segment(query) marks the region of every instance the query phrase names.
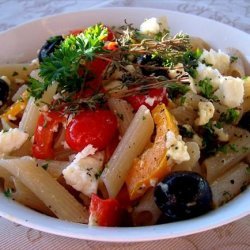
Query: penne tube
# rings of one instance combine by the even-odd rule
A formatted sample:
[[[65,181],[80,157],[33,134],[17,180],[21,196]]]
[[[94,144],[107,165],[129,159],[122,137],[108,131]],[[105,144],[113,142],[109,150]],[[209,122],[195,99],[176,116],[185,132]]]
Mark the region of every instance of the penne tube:
[[[111,158],[105,168],[101,176],[101,180],[104,184],[107,190],[109,197],[115,197],[118,193],[125,181],[127,174],[130,169],[135,158],[140,155],[145,147],[149,143],[154,127],[154,123],[151,115],[149,109],[142,105],[137,112],[134,117],[130,125],[117,147]]]
[[[132,216],[134,226],[145,226],[152,225],[156,224],[162,213],[159,209],[155,203],[154,198],[154,189],[151,189],[147,191],[147,192],[140,200],[138,205],[133,209]]]
[[[54,216],[54,215],[48,207],[39,199],[38,199],[36,195],[21,182],[16,178],[14,177],[12,177],[15,188],[15,191],[11,194],[11,198],[16,201],[26,206],[36,210],[42,213],[52,216]]]
[[[52,177],[57,179],[61,176],[62,172],[70,163],[68,161],[64,161],[48,160],[50,161],[42,160],[37,160],[38,165],[46,170]]]
[[[249,143],[250,139],[250,133],[248,133],[245,129],[243,134],[238,138],[230,141],[227,145],[226,147],[228,152],[224,153],[225,152],[220,152],[216,154],[216,155],[206,159],[203,163],[202,166],[206,173],[206,177],[209,183],[213,182],[216,179],[222,175],[227,171],[233,166],[239,162],[244,158],[250,153],[250,147]],[[231,148],[230,145],[234,145]]]
[[[197,116],[197,114],[191,109],[187,107],[181,106],[179,106],[179,107],[171,109],[171,113],[173,114],[175,118],[178,122],[178,124],[182,124],[180,125],[186,124],[193,125],[195,120]]]
[[[196,51],[194,50],[198,49],[204,49],[208,50],[212,47],[209,44],[199,37],[192,37],[191,35],[190,40],[190,41],[192,48],[192,50]]]
[[[134,116],[133,110],[130,104],[126,101],[121,99],[111,98],[108,101],[109,108],[116,114],[119,126],[119,130],[121,135],[123,136],[124,135],[132,120]]]
[[[249,76],[245,79],[244,80],[244,98],[246,98],[250,97],[250,77]]]
[[[47,173],[43,168],[37,167],[36,161],[30,157],[24,157],[17,159],[4,159],[0,160],[0,166],[8,171],[19,180],[37,196],[59,219],[82,223],[88,223],[88,213],[85,207],[82,206],[69,192]]]
[[[245,112],[246,112],[250,111],[250,97],[249,97],[245,99],[242,105],[242,107],[244,111]]]
[[[19,128],[26,132],[31,136],[33,136],[36,128],[38,118],[40,113],[40,108],[45,105],[43,104],[45,103],[50,104],[53,99],[54,94],[55,95],[57,88],[57,84],[52,84],[52,85],[48,87],[47,91],[43,94],[43,96],[40,100],[36,101],[34,97],[30,97],[21,120],[19,124]]]
[[[240,51],[234,48],[226,48],[225,51],[230,57],[235,59],[230,63],[229,72],[228,70],[228,75],[235,77],[237,77],[241,78],[245,76],[245,70],[244,61],[244,57]]]
[[[246,171],[249,166],[248,164],[241,162],[240,162],[227,172],[223,175],[218,178],[210,184],[211,189],[213,197],[213,202],[216,207],[220,206],[227,202],[233,198],[241,192],[250,182],[250,174]]]

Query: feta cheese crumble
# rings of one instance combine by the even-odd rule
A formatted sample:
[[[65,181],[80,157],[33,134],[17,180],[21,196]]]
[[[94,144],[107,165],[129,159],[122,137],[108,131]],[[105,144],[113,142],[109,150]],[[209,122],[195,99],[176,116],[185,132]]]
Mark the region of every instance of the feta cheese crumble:
[[[198,110],[199,117],[195,120],[195,124],[199,126],[206,125],[213,116],[215,111],[214,104],[213,106],[212,102],[208,101],[202,102],[204,101],[200,101],[198,104],[198,106],[199,112]]]
[[[62,171],[63,175],[67,184],[71,186],[78,191],[82,192],[85,195],[89,197],[94,193],[97,193],[98,183],[98,178],[99,174],[102,169],[103,161],[103,157],[104,159],[103,153],[99,152],[100,153],[95,153],[96,149],[91,145],[86,146],[81,152],[76,155],[73,161],[67,168]]]
[[[210,64],[212,68],[217,69],[221,74],[225,74],[228,72],[230,65],[230,56],[220,50],[218,50],[218,52],[212,49],[209,50],[211,51],[204,50],[202,54],[199,59],[202,63],[204,61],[205,63]]]
[[[17,128],[13,128],[15,129],[10,129],[6,132],[2,131],[0,133],[0,153],[7,154],[11,153],[11,152],[20,148],[25,142],[28,139],[29,135],[21,130]]]
[[[216,97],[217,95],[221,103],[222,104],[230,108],[234,108],[239,106],[243,103],[244,91],[244,80],[243,80],[240,78],[236,78],[229,76],[227,76],[222,79],[218,90],[215,93]]]
[[[140,29],[141,33],[148,35],[154,35],[164,30],[165,29],[167,29],[167,21],[166,17],[162,17],[158,18],[152,17],[154,18],[147,19],[140,25]]]
[[[182,139],[182,136],[178,135],[176,136],[172,131],[168,131],[166,135],[166,140],[167,156],[174,160],[177,164],[179,164],[184,161],[188,161],[190,158],[189,154],[187,150],[187,147],[185,143]]]

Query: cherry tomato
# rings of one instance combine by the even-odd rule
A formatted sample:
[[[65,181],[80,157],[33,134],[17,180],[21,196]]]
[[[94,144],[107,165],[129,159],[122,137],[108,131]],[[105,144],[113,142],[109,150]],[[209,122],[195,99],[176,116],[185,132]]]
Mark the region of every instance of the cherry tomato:
[[[107,38],[106,36],[103,40],[106,41],[111,41],[115,39],[115,36],[113,32],[110,27],[106,26],[103,26],[107,28],[108,32]]]
[[[121,222],[122,218],[123,209],[121,207],[119,203],[116,199],[108,199],[104,200],[98,197],[97,195],[93,194],[91,197],[90,209],[90,213],[91,217],[95,219],[95,220],[99,226],[105,226],[110,227],[115,226],[119,226]]]
[[[166,93],[166,89],[165,88],[161,88],[159,89],[153,89],[149,90],[148,94],[144,95],[140,94],[132,96],[127,97],[126,100],[131,104],[134,109],[135,110],[137,111],[141,105],[145,105],[147,107],[151,110],[157,105],[160,103],[167,103]]]
[[[66,120],[64,116],[61,113],[53,111],[49,111],[51,112],[47,112],[41,113],[41,114],[38,119],[37,126],[34,135],[34,142],[32,148],[32,150],[33,156],[39,159],[49,159],[53,158],[54,154],[53,145],[54,134],[57,132],[58,126]]]
[[[111,141],[117,129],[117,121],[115,115],[111,111],[107,110],[99,110],[95,111],[85,111],[81,112],[75,116],[71,122],[67,125],[65,137],[67,143],[71,148],[71,149],[75,150],[79,152],[83,149],[88,145],[91,144],[99,150],[103,150]]]

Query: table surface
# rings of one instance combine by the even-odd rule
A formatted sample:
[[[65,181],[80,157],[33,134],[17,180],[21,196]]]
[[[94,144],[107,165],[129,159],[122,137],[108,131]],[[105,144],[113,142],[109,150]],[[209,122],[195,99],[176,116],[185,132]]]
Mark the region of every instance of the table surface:
[[[152,1],[148,0],[107,0],[109,1],[88,0],[0,0],[0,7],[1,11],[0,20],[0,31],[4,31],[11,27],[48,15],[92,8],[125,6],[136,7],[151,7],[178,11],[206,17],[233,26],[250,34],[250,0],[171,0],[156,0]],[[17,224],[8,221],[0,217],[0,250],[15,249],[154,249],[220,249],[231,250],[240,249],[250,249],[250,215],[230,224],[205,232],[183,237],[172,239],[140,243],[105,243],[74,239],[53,235],[27,228]]]

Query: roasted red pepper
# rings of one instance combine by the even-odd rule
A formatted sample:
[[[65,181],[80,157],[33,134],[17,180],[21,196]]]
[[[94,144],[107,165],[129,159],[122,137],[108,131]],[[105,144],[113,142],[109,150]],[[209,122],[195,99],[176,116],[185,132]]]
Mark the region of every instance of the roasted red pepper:
[[[142,95],[144,94],[139,94],[127,97],[126,100],[131,104],[134,109],[135,110],[137,111],[141,105],[145,105],[147,107],[151,110],[155,107],[160,103],[162,103],[167,104],[166,89],[164,88],[160,88],[158,89],[153,89],[149,90],[148,94]]]
[[[45,112],[41,113],[38,119],[36,130],[34,136],[34,142],[32,148],[32,150],[33,156],[39,159],[50,159],[54,157],[53,146],[53,142],[54,136],[58,129],[59,125],[66,121],[66,118],[61,114],[63,113],[52,111],[48,111],[50,112]]]
[[[98,197],[97,195],[93,194],[91,198],[90,209],[90,215],[95,222],[100,226],[113,227],[121,225],[123,210],[119,203],[116,199],[108,199],[104,200]]]

